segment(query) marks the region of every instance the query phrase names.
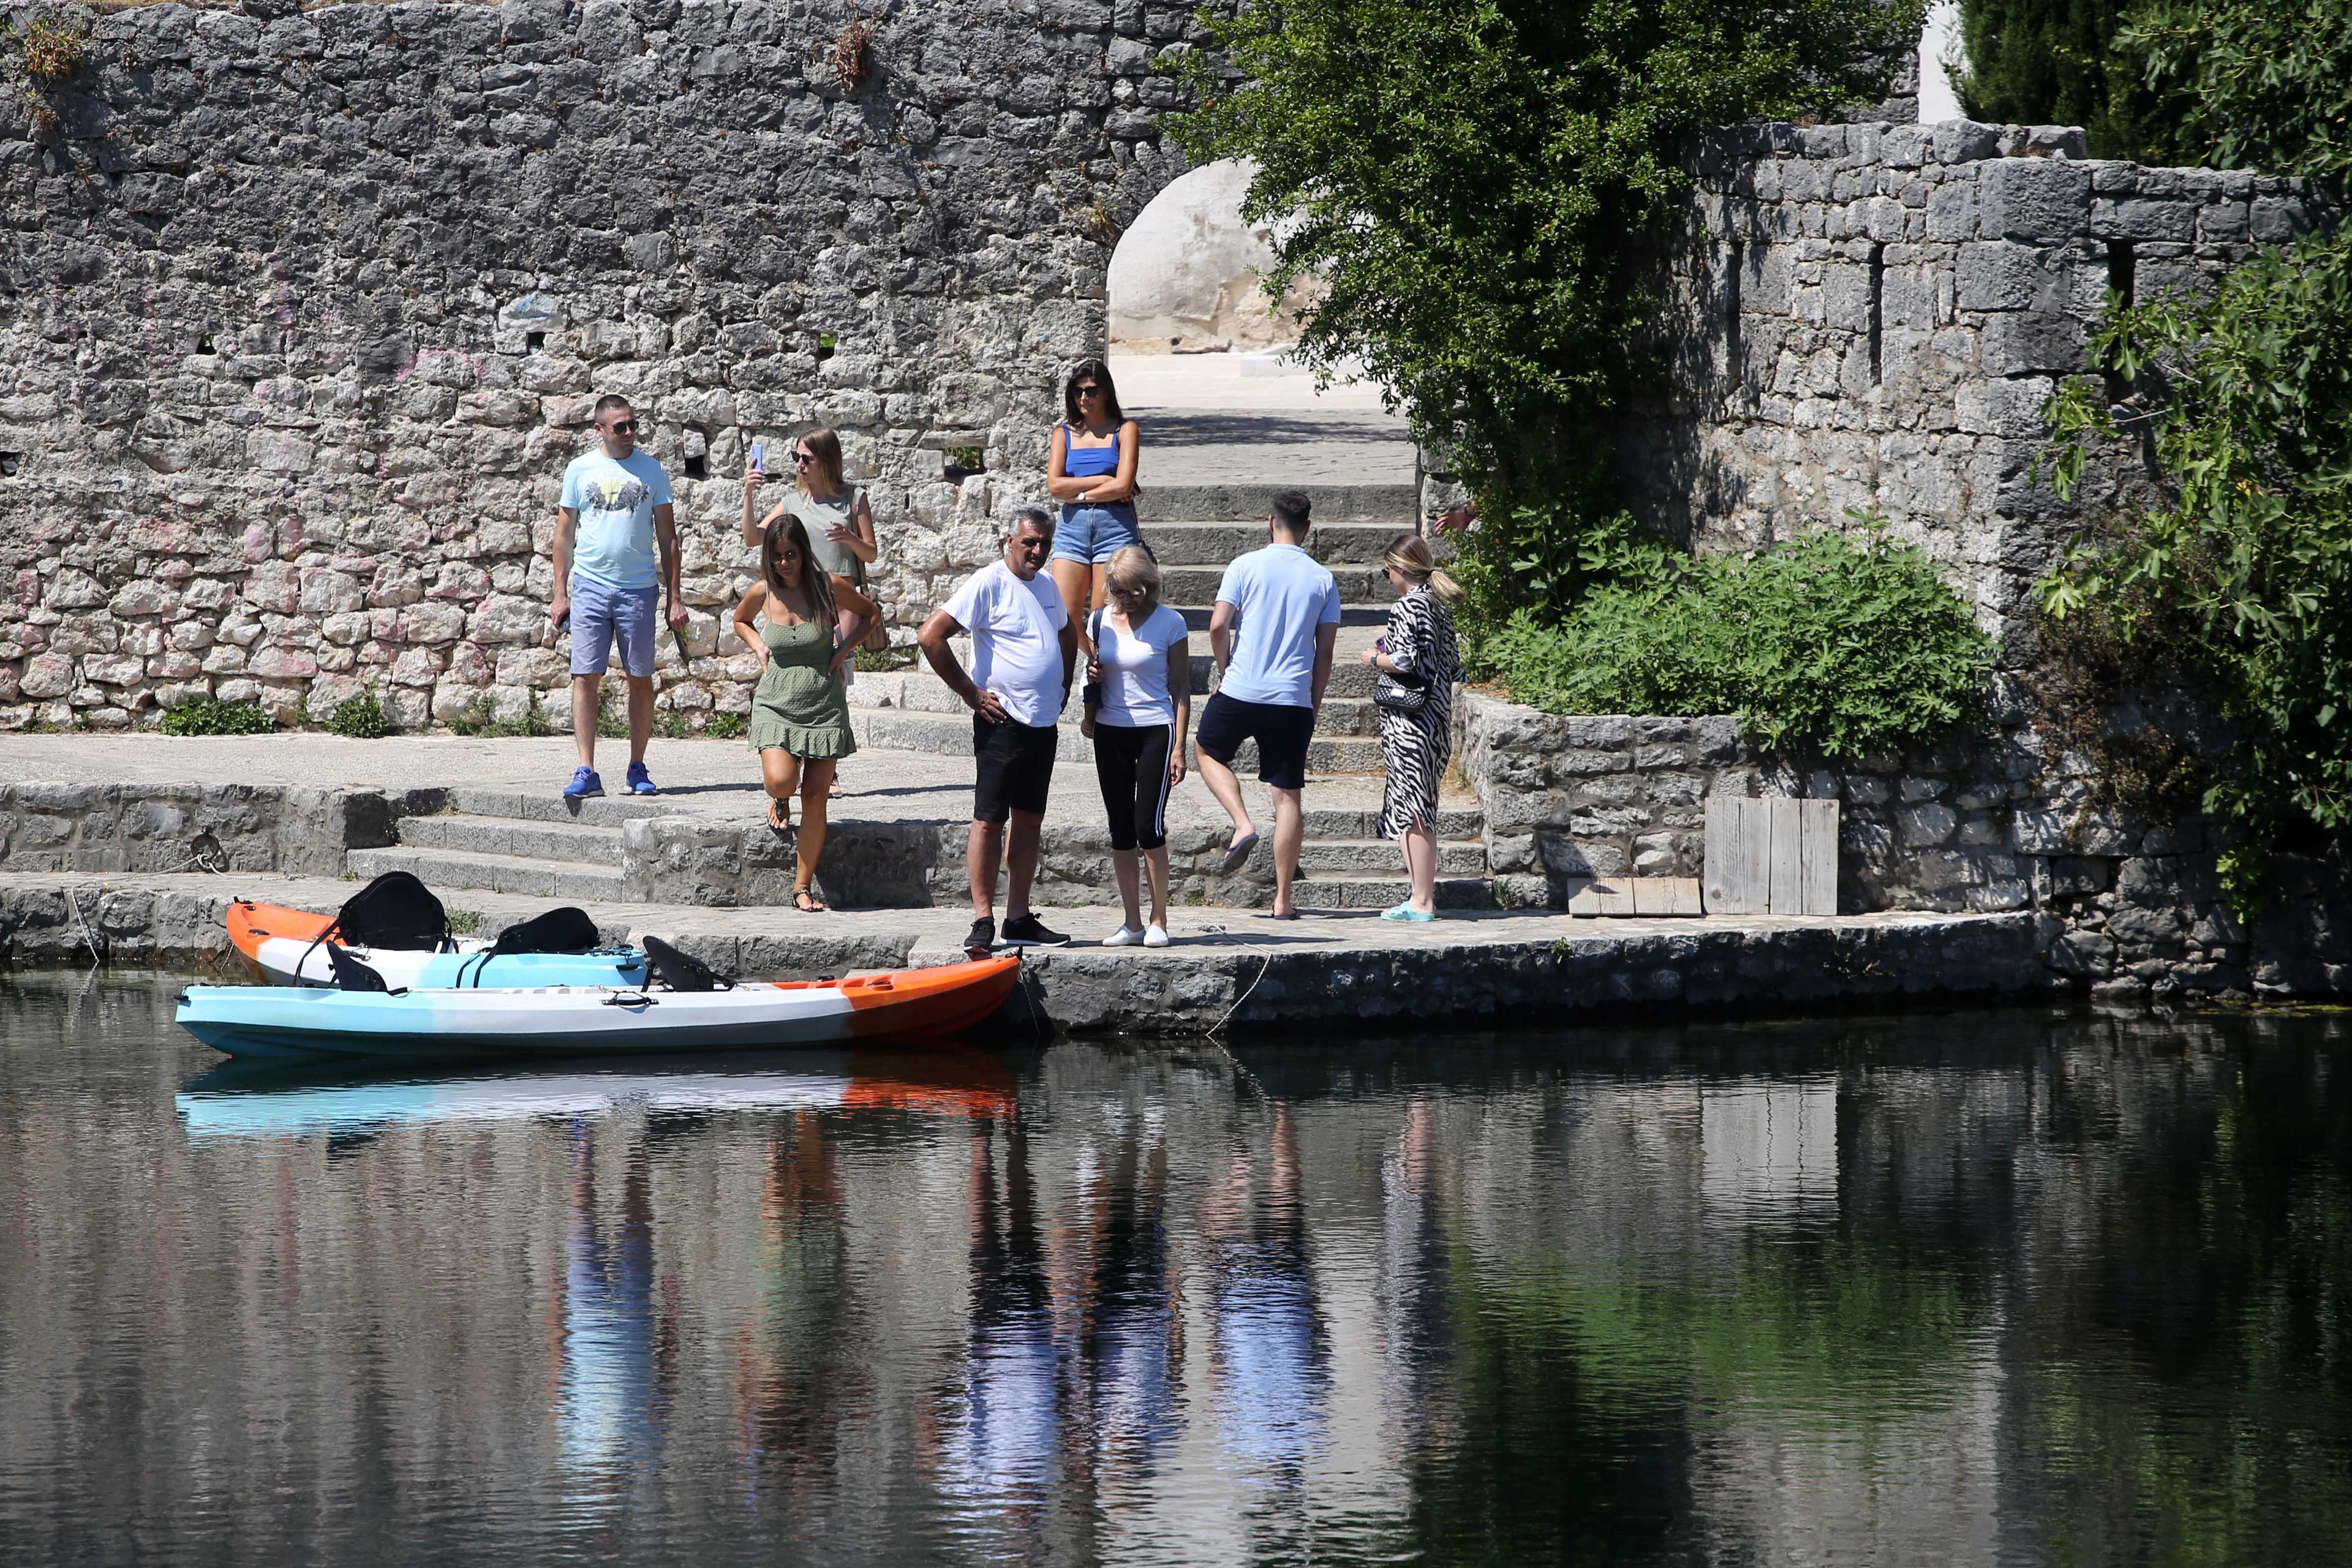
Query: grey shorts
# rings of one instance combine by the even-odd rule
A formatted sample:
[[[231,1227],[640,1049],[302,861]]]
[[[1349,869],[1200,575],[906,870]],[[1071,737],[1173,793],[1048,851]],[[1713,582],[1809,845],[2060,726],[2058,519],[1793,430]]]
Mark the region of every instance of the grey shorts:
[[[631,677],[652,677],[656,664],[659,597],[659,587],[625,588],[611,586],[589,577],[575,575],[572,585],[570,630],[572,637],[571,673],[576,676],[605,674],[612,645],[618,641],[623,672]]]

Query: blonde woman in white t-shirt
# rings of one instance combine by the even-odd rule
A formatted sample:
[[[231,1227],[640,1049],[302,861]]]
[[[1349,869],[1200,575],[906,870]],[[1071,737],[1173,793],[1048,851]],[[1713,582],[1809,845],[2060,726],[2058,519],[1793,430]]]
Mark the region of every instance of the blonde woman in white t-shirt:
[[[1130,544],[1117,551],[1106,565],[1107,605],[1091,617],[1088,705],[1082,727],[1092,739],[1097,777],[1109,822],[1114,871],[1124,908],[1123,923],[1104,945],[1166,946],[1170,872],[1166,843],[1166,806],[1170,792],[1186,772],[1182,740],[1187,729],[1190,674],[1189,630],[1181,616],[1159,603],[1160,572],[1147,547]],[[1148,868],[1152,911],[1148,925],[1139,911],[1141,873]]]

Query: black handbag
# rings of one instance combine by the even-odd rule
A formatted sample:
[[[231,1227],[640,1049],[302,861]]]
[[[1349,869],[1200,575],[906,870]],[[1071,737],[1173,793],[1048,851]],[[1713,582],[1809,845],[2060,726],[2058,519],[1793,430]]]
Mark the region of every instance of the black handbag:
[[[1426,708],[1429,693],[1426,680],[1418,675],[1401,675],[1380,669],[1375,679],[1374,703],[1381,709],[1402,713],[1419,713]]]

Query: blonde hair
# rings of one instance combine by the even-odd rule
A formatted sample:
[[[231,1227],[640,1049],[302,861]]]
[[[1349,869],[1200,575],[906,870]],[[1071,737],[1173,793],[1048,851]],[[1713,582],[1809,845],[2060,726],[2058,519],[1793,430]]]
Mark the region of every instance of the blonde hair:
[[[812,458],[811,470],[824,488],[823,494],[838,497],[846,493],[843,451],[838,436],[833,429],[820,426],[807,431],[795,439],[795,447],[804,444]],[[818,493],[811,485],[809,473],[796,473],[796,485],[801,493],[813,497]]]
[[[1384,559],[1386,565],[1426,584],[1443,600],[1451,603],[1461,598],[1465,591],[1450,575],[1436,566],[1432,550],[1424,537],[1409,533],[1397,536],[1389,545]]]
[[[1106,588],[1115,587],[1140,592],[1144,597],[1147,613],[1159,607],[1161,582],[1160,571],[1150,550],[1141,544],[1124,546],[1116,552],[1106,565],[1105,575]]]

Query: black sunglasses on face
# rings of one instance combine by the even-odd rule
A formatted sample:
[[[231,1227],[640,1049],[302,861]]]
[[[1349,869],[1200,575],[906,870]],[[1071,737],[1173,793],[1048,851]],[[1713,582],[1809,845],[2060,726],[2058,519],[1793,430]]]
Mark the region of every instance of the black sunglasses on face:
[[[794,451],[793,459],[796,466],[809,466],[815,460],[813,455],[804,451]]]
[[[1076,390],[1077,395],[1082,397],[1100,395],[1102,392],[1102,387],[1090,384],[1078,386]]]
[[[609,433],[615,435],[635,433],[636,426],[635,420],[624,420],[613,424],[607,427]]]

